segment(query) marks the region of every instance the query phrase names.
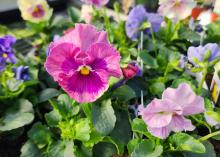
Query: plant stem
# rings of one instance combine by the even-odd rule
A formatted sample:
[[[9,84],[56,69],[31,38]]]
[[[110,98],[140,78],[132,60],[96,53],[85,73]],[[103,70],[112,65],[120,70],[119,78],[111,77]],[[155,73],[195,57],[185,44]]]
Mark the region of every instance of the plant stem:
[[[155,58],[157,56],[156,47],[156,41],[152,27],[150,27],[151,37],[152,35],[153,48],[155,52]]]
[[[220,134],[220,131],[216,131],[216,132],[211,133],[199,139],[199,141],[205,141],[214,136],[216,136]]]
[[[209,125],[205,122],[200,120],[193,116],[191,116],[192,118],[193,119],[200,124],[206,126],[208,129],[210,134],[212,131]]]
[[[198,89],[198,94],[200,94],[203,86],[208,72],[206,68],[203,72],[202,71],[203,76]]]

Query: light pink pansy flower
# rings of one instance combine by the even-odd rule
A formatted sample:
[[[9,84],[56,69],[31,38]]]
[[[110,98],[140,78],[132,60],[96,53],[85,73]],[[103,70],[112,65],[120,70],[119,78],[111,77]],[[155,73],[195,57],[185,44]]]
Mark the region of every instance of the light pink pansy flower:
[[[184,83],[183,83],[179,85],[177,89],[169,88],[168,88],[164,91],[162,95],[162,99],[155,99],[145,108],[142,106],[139,107],[139,113],[142,117],[145,123],[147,124],[149,132],[153,135],[162,139],[164,139],[168,137],[171,131],[177,132],[186,131],[193,131],[195,128],[189,119],[185,118],[185,116],[193,115],[204,112],[205,110],[204,105],[204,101],[202,97],[196,95],[188,84]]]
[[[159,6],[158,12],[160,15],[165,16],[176,21],[178,20],[182,20],[187,18],[187,17],[191,15],[192,9],[196,6],[196,2],[193,0],[160,0],[159,2],[160,8]]]
[[[95,27],[91,25],[87,24],[77,24],[74,29],[65,35],[55,42],[52,43],[49,48],[49,55],[46,60],[45,67],[47,71],[71,97],[80,103],[93,102],[103,94],[108,88],[108,83],[109,77],[113,76],[119,78],[121,76],[120,63],[120,56],[118,52],[108,43],[106,32],[102,31],[101,32],[97,31]]]
[[[87,4],[97,6],[98,7],[106,5],[109,1],[110,0],[80,0],[83,2]]]

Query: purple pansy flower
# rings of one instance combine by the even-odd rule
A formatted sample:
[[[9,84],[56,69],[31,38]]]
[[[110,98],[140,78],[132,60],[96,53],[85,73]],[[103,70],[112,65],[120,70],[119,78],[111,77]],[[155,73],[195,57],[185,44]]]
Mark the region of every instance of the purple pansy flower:
[[[188,55],[189,62],[190,60],[193,64],[194,63],[193,58],[197,58],[199,61],[203,61],[206,52],[209,51],[211,52],[211,54],[208,60],[210,62],[218,58],[220,58],[220,49],[216,43],[209,43],[204,46],[192,47],[194,46],[189,47],[188,52],[187,51]]]
[[[75,100],[80,103],[93,102],[101,96],[108,88],[109,84],[108,85],[109,77],[113,76],[120,78],[121,74],[120,65],[120,56],[116,49],[108,43],[106,32],[102,31],[97,31],[95,27],[91,25],[87,24],[77,24],[73,30],[62,37],[57,41],[52,43],[49,48],[49,55],[46,60],[45,67],[48,73],[53,76],[54,80],[58,82],[61,87]]]
[[[14,64],[16,62],[13,49],[13,45],[15,44],[16,40],[15,38],[9,35],[7,35],[0,38],[0,71],[4,70],[4,68],[7,60],[8,61],[9,61]]]
[[[144,22],[150,22],[153,30],[155,32],[157,32],[161,26],[161,24],[163,21],[163,17],[158,14],[152,13],[148,13],[144,7],[143,5],[138,5],[132,9],[128,16],[128,18],[126,22],[126,32],[127,36],[133,40],[137,40],[138,37],[140,33],[140,28]],[[148,27],[145,31],[145,33],[149,34],[150,32],[149,28]]]
[[[14,72],[16,80],[17,79],[18,80],[22,80],[26,81],[30,80],[29,71],[29,67],[27,66],[20,66],[18,67],[13,67],[12,70]]]
[[[149,132],[153,135],[162,139],[164,139],[168,137],[171,131],[177,132],[186,131],[193,131],[195,128],[189,119],[185,118],[185,116],[193,115],[201,113],[205,111],[204,105],[204,101],[202,97],[196,95],[188,84],[184,83],[183,83],[179,85],[177,89],[169,88],[168,88],[164,91],[162,95],[162,99],[155,99],[145,108],[142,106],[139,107],[139,113],[142,117],[145,123],[147,124]]]

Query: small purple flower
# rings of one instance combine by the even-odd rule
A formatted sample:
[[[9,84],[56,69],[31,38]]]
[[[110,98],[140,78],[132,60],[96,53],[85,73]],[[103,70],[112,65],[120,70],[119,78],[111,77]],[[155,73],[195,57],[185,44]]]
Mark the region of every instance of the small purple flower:
[[[205,111],[204,105],[204,101],[202,97],[196,95],[188,84],[184,83],[183,83],[179,85],[177,89],[169,88],[168,88],[164,91],[162,95],[162,99],[154,99],[150,104],[149,103],[145,109],[143,105],[142,104],[139,108],[139,114],[147,125],[148,127],[148,131],[153,135],[162,139],[164,139],[168,137],[171,131],[177,132],[186,131],[192,131],[196,128],[192,125],[191,120],[190,120],[185,117],[188,116],[197,114],[202,113]]]
[[[200,62],[203,61],[204,58],[207,51],[210,51],[211,53],[211,54],[208,60],[210,62],[218,58],[220,58],[220,49],[216,43],[209,43],[204,46],[192,47],[194,46],[189,47],[188,52],[187,51],[188,55],[189,62],[190,60],[193,64],[194,63],[193,58],[197,58]]]
[[[5,65],[6,61],[9,61],[14,64],[16,62],[13,49],[13,45],[15,44],[16,40],[14,37],[7,35],[5,36],[0,38],[0,71],[4,70]]]
[[[163,22],[163,17],[158,14],[152,13],[148,13],[144,7],[143,5],[138,5],[132,9],[128,16],[128,18],[126,22],[126,32],[127,36],[133,40],[137,40],[137,39],[140,34],[140,28],[143,24],[145,22],[150,22],[152,27],[153,31],[156,32],[158,31],[160,27],[162,22]],[[150,32],[149,28],[147,28],[145,32],[147,34],[151,33]]]
[[[12,70],[15,74],[15,78],[18,80],[22,80],[26,81],[30,80],[29,71],[29,67],[27,66],[21,66],[17,67],[13,67]]]

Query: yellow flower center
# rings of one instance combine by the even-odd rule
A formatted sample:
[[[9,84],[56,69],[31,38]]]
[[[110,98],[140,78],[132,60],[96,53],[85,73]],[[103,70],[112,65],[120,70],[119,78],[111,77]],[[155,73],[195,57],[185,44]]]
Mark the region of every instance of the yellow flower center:
[[[3,53],[2,57],[5,58],[7,58],[9,56],[5,53]]]
[[[86,66],[82,66],[80,70],[80,73],[83,75],[89,75],[90,73],[90,67]]]

